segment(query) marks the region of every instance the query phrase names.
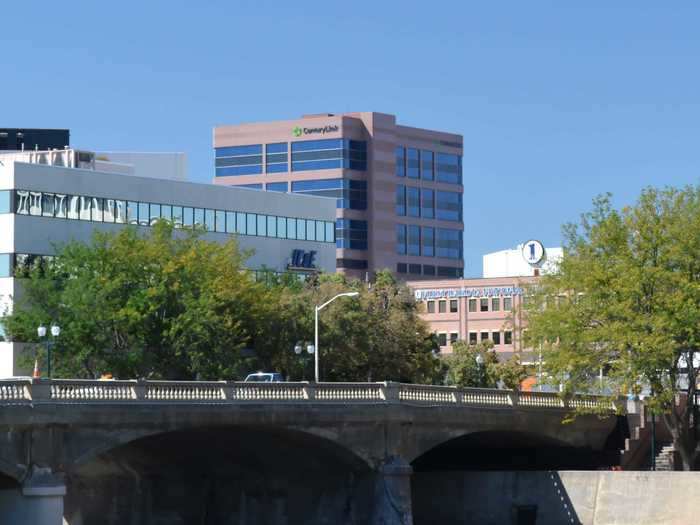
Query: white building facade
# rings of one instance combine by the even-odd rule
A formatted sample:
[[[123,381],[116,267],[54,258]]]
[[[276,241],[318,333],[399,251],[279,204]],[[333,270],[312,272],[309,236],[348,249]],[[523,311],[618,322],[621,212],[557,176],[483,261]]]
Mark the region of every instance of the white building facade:
[[[563,252],[561,247],[545,248],[540,241],[532,239],[518,245],[516,248],[504,250],[483,255],[483,278],[524,277],[534,277],[555,271],[558,263],[561,259]]]
[[[143,177],[126,163],[97,171],[107,161],[97,161],[94,153],[74,150],[57,150],[48,152],[14,152],[0,155],[0,314],[11,312],[13,299],[17,297],[21,280],[14,277],[16,268],[38,257],[54,255],[56,246],[71,241],[89,241],[95,230],[116,231],[129,225],[145,231],[158,219],[167,219],[183,230],[198,224],[208,230],[204,238],[221,243],[235,235],[241,248],[252,253],[246,264],[251,270],[264,269],[282,272],[290,269],[302,273],[335,272],[335,202],[325,198],[183,182],[177,173],[169,179]],[[2,341],[0,345],[0,378],[27,372],[18,368],[17,357],[21,344]]]

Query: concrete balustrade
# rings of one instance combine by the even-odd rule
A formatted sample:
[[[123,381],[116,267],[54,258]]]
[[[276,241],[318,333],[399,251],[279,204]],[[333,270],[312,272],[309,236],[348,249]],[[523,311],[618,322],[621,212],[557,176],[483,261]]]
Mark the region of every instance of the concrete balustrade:
[[[514,391],[498,389],[462,388],[387,382],[367,383],[325,383],[291,382],[269,383],[178,381],[48,379],[0,380],[0,405],[48,403],[59,404],[92,403],[135,403],[146,404],[169,403],[211,403],[232,404],[255,403],[327,403],[354,404],[399,403],[412,405],[494,407],[516,407],[526,409],[572,409],[576,408],[614,410],[616,403],[605,397],[587,395],[564,399],[555,393]]]

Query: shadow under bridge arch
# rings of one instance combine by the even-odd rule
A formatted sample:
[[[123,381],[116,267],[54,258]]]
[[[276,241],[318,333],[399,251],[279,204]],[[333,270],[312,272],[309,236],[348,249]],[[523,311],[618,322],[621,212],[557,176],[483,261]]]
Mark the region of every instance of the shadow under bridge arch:
[[[340,523],[347,521],[348,515],[363,516],[363,506],[371,497],[371,470],[365,461],[348,449],[333,441],[302,431],[262,426],[225,426],[170,431],[139,438],[102,453],[81,465],[69,475],[66,514],[68,523],[101,523],[105,508],[112,509],[119,522],[216,523],[315,523],[314,515]]]
[[[616,451],[594,450],[588,447],[577,447],[551,437],[533,432],[511,431],[500,430],[469,433],[448,440],[432,448],[413,460],[412,465],[416,472],[443,471],[477,471],[500,470],[504,471],[523,470],[593,470],[616,464],[617,459]]]

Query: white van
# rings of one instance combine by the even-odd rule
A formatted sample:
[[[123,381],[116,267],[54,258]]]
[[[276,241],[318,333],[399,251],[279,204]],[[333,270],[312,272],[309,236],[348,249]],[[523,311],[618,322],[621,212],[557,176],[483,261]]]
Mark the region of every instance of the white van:
[[[245,378],[244,382],[283,382],[284,380],[282,374],[278,373],[264,372],[258,372],[256,373],[250,374]]]

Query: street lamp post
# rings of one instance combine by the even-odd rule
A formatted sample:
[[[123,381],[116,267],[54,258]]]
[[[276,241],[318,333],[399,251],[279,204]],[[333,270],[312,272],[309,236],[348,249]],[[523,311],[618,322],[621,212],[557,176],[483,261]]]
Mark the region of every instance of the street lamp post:
[[[479,378],[479,387],[483,387],[482,371],[484,362],[484,358],[480,353],[476,355],[475,360],[478,368]]]
[[[45,342],[47,354],[47,376],[50,380],[52,376],[51,367],[51,348],[55,343],[56,338],[60,335],[60,328],[57,324],[53,324],[50,328],[50,332],[52,339],[51,341],[47,336],[47,330],[45,326],[41,325],[37,328],[37,334],[40,339],[42,339],[46,337]]]
[[[303,342],[299,342],[294,346],[294,351],[296,355],[300,356],[302,364],[302,381],[305,381],[306,360],[303,356],[304,344]],[[314,353],[314,346],[309,343],[306,346],[306,352],[310,355]]]
[[[325,307],[340,297],[354,297],[360,294],[357,292],[344,292],[335,296],[326,302],[319,306],[315,306],[315,331],[314,342],[315,364],[315,382],[319,382],[319,312]]]

